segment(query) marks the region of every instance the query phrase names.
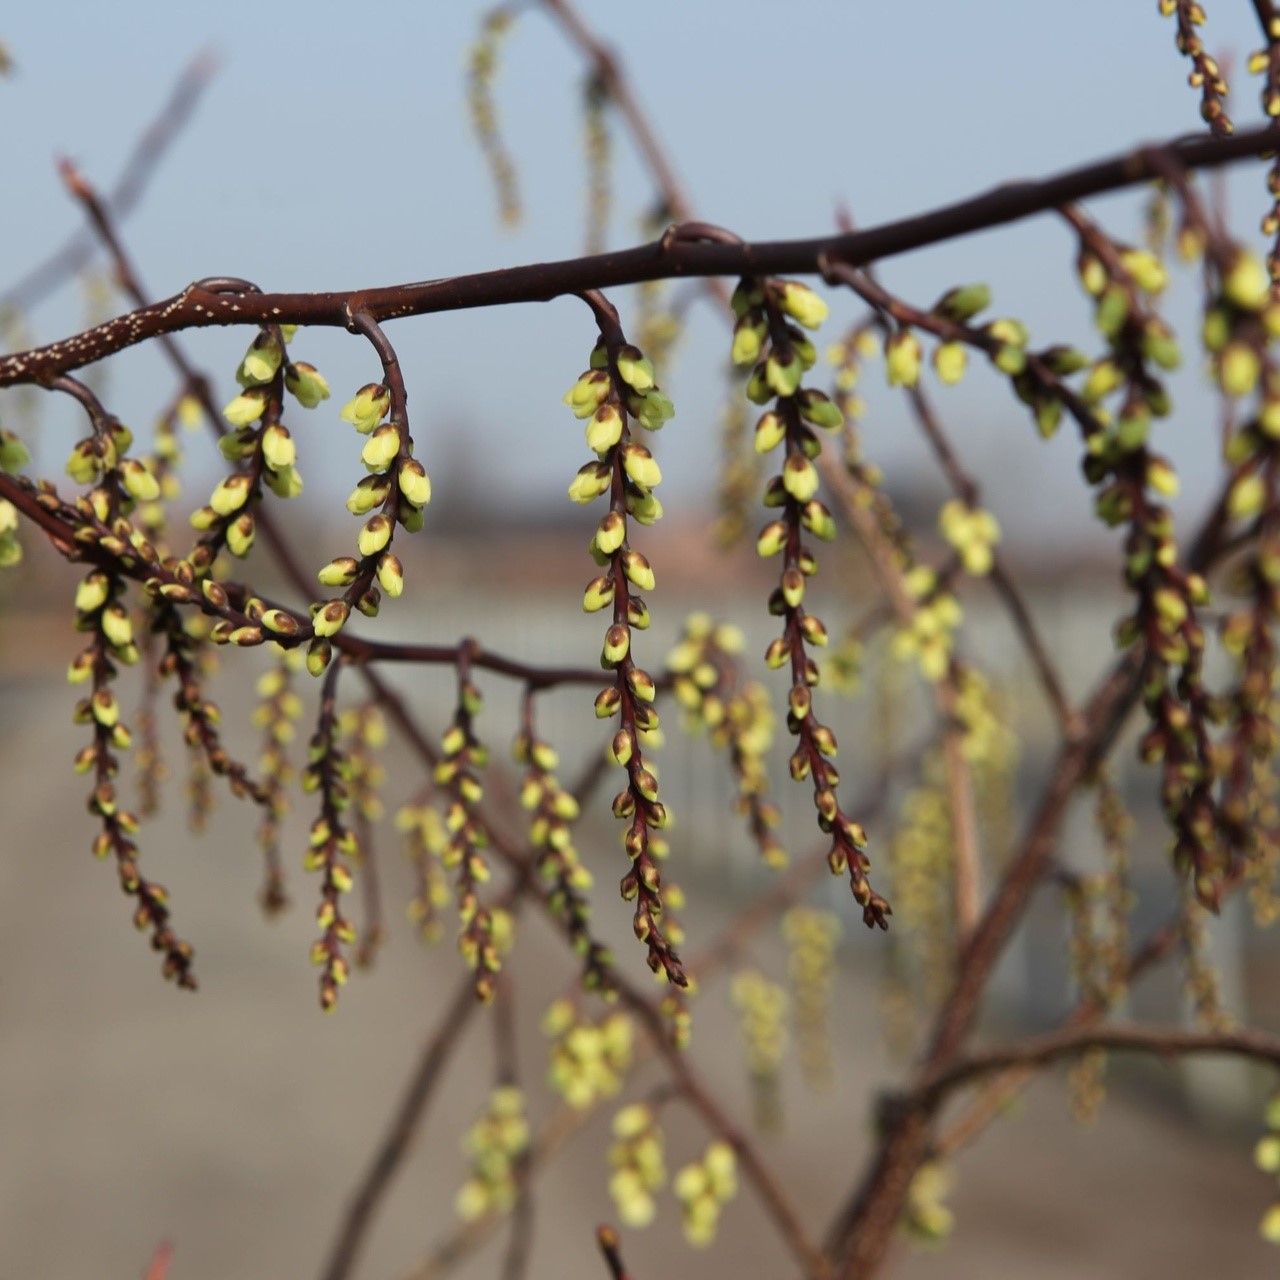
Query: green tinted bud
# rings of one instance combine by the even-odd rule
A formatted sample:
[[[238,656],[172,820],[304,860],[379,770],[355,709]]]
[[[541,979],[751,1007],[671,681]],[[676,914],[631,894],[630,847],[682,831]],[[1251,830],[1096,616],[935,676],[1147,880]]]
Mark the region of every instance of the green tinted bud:
[[[391,519],[383,514],[378,514],[365,523],[358,536],[358,548],[362,556],[366,558],[372,557],[382,551],[390,541],[393,527]]]
[[[283,359],[283,350],[275,334],[261,330],[248,349],[237,373],[237,379],[242,386],[249,387],[270,382],[275,376]]]
[[[286,466],[276,470],[267,469],[263,476],[264,482],[274,495],[282,499],[296,498],[303,490],[303,480],[296,467]]]
[[[149,502],[156,500],[160,495],[159,483],[143,463],[134,459],[125,459],[120,466],[121,476],[125,488],[131,497],[138,501]]]
[[[1221,354],[1219,362],[1219,380],[1224,394],[1235,397],[1242,397],[1251,393],[1257,385],[1261,369],[1259,358],[1252,348],[1241,342],[1231,342]]]
[[[674,415],[674,407],[669,397],[655,388],[641,396],[628,397],[628,408],[641,426],[649,430],[660,430]]]
[[[244,506],[250,494],[251,482],[249,476],[244,474],[236,474],[226,478],[218,484],[211,496],[209,504],[217,514],[224,517],[232,514]]]
[[[583,611],[589,613],[598,611],[611,604],[615,596],[615,585],[610,578],[602,576],[593,580],[586,589],[583,602]]]
[[[92,451],[92,441],[84,440],[77,443],[72,450],[65,465],[66,474],[77,483],[82,484],[93,483],[101,469],[101,462]]]
[[[1170,464],[1162,458],[1153,457],[1147,462],[1146,481],[1148,486],[1165,497],[1175,497],[1179,491],[1179,481],[1176,473]]]
[[[1026,366],[1026,353],[1021,347],[1008,343],[1003,343],[991,355],[991,360],[1000,371],[1011,377],[1015,377],[1024,371]]]
[[[313,626],[316,637],[327,637],[337,634],[345,624],[349,615],[349,606],[342,600],[332,600],[320,607],[313,619]]]
[[[1060,376],[1071,375],[1087,367],[1090,363],[1089,357],[1084,353],[1074,348],[1063,345],[1057,345],[1045,349],[1040,355],[1040,360],[1049,371]]]
[[[222,437],[217,444],[220,452],[229,463],[239,461],[254,454],[258,447],[258,435],[251,428],[243,427]]]
[[[400,432],[395,424],[387,423],[377,427],[367,441],[362,450],[361,461],[370,472],[381,472],[386,470],[399,454],[402,442]]]
[[[294,465],[297,458],[296,445],[287,429],[280,424],[274,423],[263,431],[262,442],[262,450],[265,461],[273,470],[280,470]]]
[[[799,386],[803,371],[801,362],[796,352],[788,351],[782,356],[775,350],[768,358],[765,365],[765,380],[770,390],[779,397],[787,397],[793,395]]]
[[[20,468],[30,462],[30,453],[22,440],[8,430],[0,430],[0,470],[8,474],[16,474]]]
[[[262,614],[261,622],[264,627],[275,634],[289,636],[297,634],[299,627],[298,621],[292,614],[280,609],[268,609]]]
[[[326,380],[313,365],[303,362],[295,362],[286,367],[285,382],[286,387],[302,406],[309,409],[314,408],[322,401],[330,398],[330,389]]]
[[[326,639],[317,639],[312,641],[308,648],[305,661],[308,672],[314,677],[318,677],[324,673],[332,657],[332,647]]]
[[[1096,363],[1090,372],[1083,389],[1084,398],[1093,403],[1100,401],[1116,389],[1122,382],[1123,376],[1117,364],[1113,361],[1105,359]]]
[[[820,539],[829,542],[834,541],[837,531],[834,519],[829,510],[820,502],[815,499],[806,503],[801,513],[802,525]]]
[[[1056,398],[1038,400],[1035,405],[1035,415],[1038,430],[1043,439],[1050,439],[1057,431],[1061,423],[1063,412],[1061,401]]]
[[[592,416],[609,394],[611,385],[608,373],[603,370],[590,370],[581,377],[562,398],[563,402],[571,408],[577,418],[584,419]]]
[[[369,434],[381,421],[390,406],[390,392],[382,383],[371,383],[362,387],[340,412],[340,419],[351,423],[360,434]]]
[[[407,502],[418,508],[425,506],[430,502],[432,492],[430,480],[421,463],[413,459],[408,459],[402,463],[398,475],[399,490]]]
[[[616,368],[621,379],[637,392],[644,393],[655,387],[654,368],[652,362],[644,356],[637,348],[628,345],[620,348],[615,359]]]
[[[795,281],[782,281],[778,293],[778,302],[782,310],[799,324],[808,329],[815,330],[826,320],[829,314],[829,309],[824,299],[807,286]]]
[[[1149,251],[1138,249],[1128,249],[1120,252],[1120,261],[1137,286],[1148,294],[1155,295],[1163,291],[1168,282],[1168,273],[1158,257]]]
[[[1181,358],[1179,345],[1169,329],[1158,320],[1152,317],[1144,327],[1141,346],[1144,355],[1162,368],[1169,370],[1176,369],[1180,364]]]
[[[625,495],[626,510],[642,525],[651,526],[662,516],[663,509],[659,500],[650,492],[630,490]]]
[[[224,417],[233,425],[239,427],[248,426],[262,416],[268,401],[267,393],[260,389],[252,388],[243,392],[227,404],[223,411]]]
[[[818,473],[812,462],[802,454],[793,454],[787,457],[783,470],[783,482],[787,492],[799,502],[807,502],[816,492],[819,485]]]
[[[595,412],[587,424],[585,431],[588,446],[598,454],[603,455],[615,446],[621,438],[624,425],[622,415],[614,404],[603,404]]]
[[[1247,519],[1259,514],[1266,502],[1267,494],[1263,477],[1254,471],[1238,477],[1229,491],[1226,504],[1228,512],[1234,519]]]
[[[1239,308],[1251,311],[1261,309],[1267,300],[1270,283],[1267,271],[1261,260],[1253,254],[1241,251],[1223,277],[1223,291],[1226,297]]]
[[[107,728],[113,727],[119,721],[119,707],[113,693],[107,689],[99,689],[94,692],[90,701],[90,710],[92,718],[99,724]]]
[[[1108,287],[1100,297],[1095,313],[1095,322],[1099,330],[1104,336],[1114,339],[1123,327],[1129,315],[1129,296],[1123,285],[1117,283]]]
[[[578,472],[568,489],[568,494],[571,500],[580,505],[586,505],[609,490],[611,478],[611,468],[603,462],[585,464]]]
[[[920,344],[914,333],[907,329],[899,329],[888,335],[885,341],[886,377],[890,386],[914,387],[918,383],[922,360],[922,352]]]
[[[239,559],[247,556],[255,540],[256,526],[252,515],[246,512],[241,514],[228,524],[225,532],[228,550]]]
[[[760,307],[764,301],[764,292],[760,281],[755,279],[741,279],[737,285],[731,298],[731,304],[735,317],[740,318],[748,309]]]
[[[398,557],[391,553],[387,553],[380,558],[377,568],[377,576],[379,584],[388,597],[397,598],[403,593],[404,585],[403,567]]]
[[[763,454],[773,449],[785,438],[786,428],[781,416],[775,412],[771,411],[761,417],[755,428],[754,447],[757,454]]]
[[[384,502],[388,495],[390,488],[389,482],[383,475],[368,476],[359,483],[346,500],[346,507],[351,514],[359,516],[365,515]],[[401,487],[403,493],[403,479],[404,467],[401,471]]]
[[[656,696],[656,686],[651,676],[641,668],[632,667],[627,671],[626,676],[627,683],[635,698],[644,703],[652,703]]]
[[[652,590],[655,586],[655,576],[646,558],[639,551],[629,550],[622,555],[622,567],[628,579],[641,590]]]
[[[661,482],[661,471],[649,450],[641,445],[629,444],[623,447],[623,468],[632,481],[643,488],[651,490]]]
[[[629,652],[630,633],[627,627],[615,623],[607,630],[601,656],[601,665],[606,669],[610,669],[620,664]]]
[[[317,576],[319,580],[323,585],[331,587],[345,587],[355,580],[359,571],[359,563],[352,557],[342,557],[332,561],[320,570]]]
[[[104,573],[95,572],[90,574],[78,584],[75,599],[75,608],[82,613],[91,613],[102,607],[110,596],[110,581]]]
[[[933,352],[933,364],[940,380],[947,385],[954,385],[962,379],[967,365],[967,352],[963,344],[956,342],[949,342],[938,345]]]
[[[625,519],[617,512],[609,511],[601,522],[597,529],[594,540],[597,549],[606,556],[611,556],[625,541],[627,531]]]
[[[777,554],[782,551],[786,544],[788,531],[787,525],[784,521],[778,520],[770,523],[761,531],[757,541],[757,552],[763,558],[767,558]]]
[[[731,356],[732,362],[736,365],[754,364],[761,354],[767,333],[767,324],[762,314],[755,312],[743,315],[735,324]]]
[[[594,703],[595,713],[598,719],[609,718],[618,712],[621,704],[621,694],[616,686],[610,686],[597,695]]]
[[[945,293],[932,308],[933,314],[963,325],[991,304],[991,292],[988,285],[981,283],[951,289]]]
[[[840,408],[824,393],[810,388],[801,392],[798,398],[801,416],[808,422],[823,429],[836,430],[843,426],[844,419]]]

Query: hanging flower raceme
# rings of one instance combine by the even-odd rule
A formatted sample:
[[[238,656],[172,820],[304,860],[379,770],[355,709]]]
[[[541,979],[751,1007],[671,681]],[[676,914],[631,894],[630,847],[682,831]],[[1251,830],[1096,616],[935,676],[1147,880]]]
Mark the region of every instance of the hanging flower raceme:
[[[812,691],[820,681],[819,668],[808,649],[825,647],[828,633],[818,616],[805,610],[807,582],[818,570],[817,558],[803,540],[806,533],[826,542],[836,537],[833,515],[816,496],[820,481],[815,461],[823,447],[815,429],[838,430],[844,422],[839,407],[822,392],[802,386],[803,375],[817,361],[814,346],[797,324],[813,330],[826,318],[827,306],[818,295],[797,282],[742,280],[732,298],[737,319],[732,352],[735,363],[752,365],[745,393],[754,404],[770,406],[755,425],[755,446],[762,455],[783,447],[782,470],[768,481],[763,502],[780,514],[762,529],[756,549],[763,558],[782,556],[779,584],[768,601],[770,612],[783,619],[783,633],[767,648],[766,663],[772,669],[788,668],[791,679],[787,724],[798,743],[790,761],[793,780],[811,779],[820,828],[833,837],[828,857],[833,874],[848,872],[853,893],[867,924],[887,928],[888,903],[869,884],[865,831],[842,809],[836,793],[840,778],[834,762],[837,749],[835,734],[815,716]]]
[[[657,688],[652,676],[637,664],[632,653],[633,632],[649,627],[649,609],[639,592],[653,589],[656,577],[645,555],[629,546],[630,521],[651,526],[662,514],[654,493],[662,474],[650,451],[632,437],[631,422],[654,431],[673,415],[671,403],[655,384],[652,365],[638,349],[626,343],[607,303],[597,311],[605,331],[592,353],[590,367],[563,398],[586,427],[587,442],[598,458],[582,467],[569,489],[570,498],[583,505],[608,494],[609,507],[590,541],[590,553],[604,572],[587,585],[583,605],[585,612],[612,611],[601,654],[601,665],[614,679],[595,700],[597,717],[619,721],[609,749],[610,758],[626,771],[627,785],[614,799],[613,814],[627,825],[623,842],[633,867],[621,882],[622,896],[635,902],[634,933],[647,946],[649,966],[680,988],[688,981],[663,924],[662,878],[657,862],[666,855],[667,810],[658,797],[658,776],[643,754],[660,725],[653,704]]]

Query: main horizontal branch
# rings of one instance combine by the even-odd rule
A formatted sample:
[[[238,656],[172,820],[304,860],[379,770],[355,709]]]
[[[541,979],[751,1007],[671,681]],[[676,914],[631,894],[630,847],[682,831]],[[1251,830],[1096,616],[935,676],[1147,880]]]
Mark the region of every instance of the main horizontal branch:
[[[1171,164],[1188,170],[1212,168],[1280,148],[1280,127],[1267,126],[1225,138],[1191,137],[1133,151],[1042,180],[1009,184],[929,212],[864,230],[802,240],[725,243],[681,235],[678,225],[656,242],[618,252],[387,287],[338,292],[272,293],[252,291],[227,280],[195,282],[181,293],[45,347],[0,357],[0,386],[44,382],[157,336],[200,327],[271,323],[354,328],[358,314],[380,321],[409,316],[528,302],[664,278],[817,274],[825,263],[864,264],[1016,220],[1077,200],[1125,188],[1167,174]]]

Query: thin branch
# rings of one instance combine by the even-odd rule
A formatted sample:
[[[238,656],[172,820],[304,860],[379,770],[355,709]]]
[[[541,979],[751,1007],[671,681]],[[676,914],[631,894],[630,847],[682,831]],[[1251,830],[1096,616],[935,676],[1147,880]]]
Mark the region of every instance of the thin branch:
[[[819,273],[837,262],[856,266],[1007,223],[1087,197],[1126,188],[1168,174],[1171,165],[1181,170],[1208,169],[1280,148],[1280,128],[1270,125],[1224,138],[1193,137],[1142,148],[1042,180],[1002,185],[976,197],[867,230],[810,239],[736,244],[669,234],[645,246],[600,255],[387,287],[316,293],[241,293],[221,291],[225,281],[197,281],[174,296],[53,344],[0,358],[0,386],[42,382],[157,336],[193,328],[249,324],[288,324],[351,327],[353,314],[362,312],[377,320],[550,299],[591,290],[666,278]]]
[[[1229,1031],[1208,1031],[1117,1025],[1073,1027],[969,1055],[927,1077],[913,1097],[912,1104],[933,1105],[946,1094],[980,1076],[1014,1067],[1040,1067],[1064,1057],[1073,1057],[1091,1049],[1150,1053],[1168,1058],[1197,1054],[1224,1054],[1244,1057],[1280,1067],[1280,1038],[1257,1030]]]

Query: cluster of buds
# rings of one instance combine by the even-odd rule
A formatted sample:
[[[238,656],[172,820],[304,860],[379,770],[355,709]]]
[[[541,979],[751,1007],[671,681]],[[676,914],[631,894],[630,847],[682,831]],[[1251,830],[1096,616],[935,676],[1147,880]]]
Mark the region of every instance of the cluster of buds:
[[[132,739],[113,688],[119,664],[134,665],[139,657],[128,612],[123,602],[124,580],[115,574],[94,570],[81,581],[75,594],[76,628],[92,638],[72,662],[67,675],[71,684],[91,684],[91,694],[76,704],[75,722],[91,726],[92,740],[76,755],[75,771],[92,775],[95,783],[87,807],[102,825],[92,847],[97,858],[115,857],[122,891],[136,899],[134,922],[139,931],[150,931],[152,947],[163,954],[163,974],[181,986],[194,989],[196,982],[192,970],[193,948],[176,937],[171,927],[167,890],[142,876],[137,865],[137,847],[132,838],[139,826],[137,817],[120,806],[115,784],[119,768],[117,751],[129,749]],[[103,502],[110,506],[109,491],[100,489],[93,494]]]
[[[205,697],[204,678],[211,655],[200,634],[191,634],[176,606],[162,596],[153,603],[152,632],[163,637],[165,649],[158,667],[159,677],[176,681],[173,703],[182,724],[184,739],[194,759],[200,762],[201,774],[225,778],[236,798],[248,798],[269,809],[269,796],[263,786],[250,778],[247,767],[232,757],[222,743],[220,729],[221,713],[217,705]],[[196,822],[202,824],[206,816],[198,805],[193,810]]]
[[[944,538],[955,550],[966,572],[975,577],[985,576],[991,571],[994,561],[994,547],[1000,538],[1000,529],[995,517],[983,508],[973,506],[958,497],[945,503],[939,513],[938,527]]]
[[[608,1155],[611,1172],[609,1190],[624,1226],[637,1229],[649,1226],[656,1216],[655,1195],[666,1186],[667,1174],[664,1156],[664,1136],[653,1108],[642,1104],[632,1104],[619,1110],[612,1121],[613,1140]]]
[[[458,1192],[455,1203],[457,1214],[463,1221],[470,1222],[492,1214],[506,1214],[514,1207],[519,1192],[518,1175],[519,1162],[529,1147],[530,1129],[525,1112],[525,1099],[522,1090],[512,1085],[502,1085],[492,1091],[484,1112],[467,1133],[463,1142],[463,1150],[470,1160],[470,1174]]]
[[[266,862],[266,872],[260,899],[264,910],[270,915],[278,914],[287,904],[280,854],[281,826],[289,810],[289,789],[296,775],[288,751],[296,736],[296,726],[303,713],[303,701],[294,687],[293,675],[301,665],[301,653],[282,650],[275,665],[259,677],[256,686],[258,702],[253,714],[253,722],[263,733],[263,745],[259,761],[266,801],[264,815],[258,831],[258,841]]]
[[[1143,760],[1163,763],[1162,799],[1174,836],[1174,862],[1180,872],[1190,874],[1201,902],[1217,905],[1227,864],[1216,834],[1215,766],[1209,728],[1213,712],[1202,674],[1205,636],[1197,611],[1209,601],[1205,580],[1179,566],[1172,514],[1161,500],[1177,493],[1178,481],[1171,465],[1146,445],[1153,419],[1169,413],[1169,399],[1158,371],[1176,367],[1181,357],[1170,333],[1151,309],[1149,299],[1164,289],[1168,277],[1158,259],[1147,251],[1116,244],[1076,210],[1067,213],[1080,238],[1077,268],[1083,287],[1095,302],[1094,322],[1109,344],[1108,354],[1094,364],[1084,386],[1081,420],[1086,432],[1085,478],[1097,487],[1096,511],[1106,525],[1126,527],[1124,578],[1138,600],[1134,613],[1117,624],[1116,639],[1121,648],[1144,642],[1143,700],[1152,725],[1141,745]],[[1265,277],[1259,265],[1257,285],[1233,284],[1233,293],[1243,298],[1242,288],[1265,295]]]
[[[740,656],[746,643],[739,629],[729,624],[714,624],[707,614],[697,613],[687,617],[681,639],[667,656],[667,669],[672,678],[674,696],[684,711],[688,728],[706,731],[715,747],[727,753],[737,786],[736,810],[745,817],[766,865],[779,869],[787,864],[788,855],[775,833],[782,819],[776,805],[763,798],[769,787],[767,757],[773,743],[775,719],[767,689],[756,681],[741,681]]]
[[[623,898],[634,901],[633,931],[647,949],[649,967],[680,988],[688,982],[663,924],[662,879],[658,863],[666,854],[667,809],[659,799],[657,775],[643,755],[660,723],[653,707],[657,687],[651,675],[635,663],[632,647],[633,631],[649,628],[648,606],[638,592],[652,590],[656,581],[647,557],[629,546],[629,520],[651,526],[662,514],[654,491],[662,475],[649,449],[632,439],[631,421],[651,431],[660,428],[674,413],[670,402],[656,385],[652,363],[624,340],[615,316],[602,301],[597,310],[603,333],[591,355],[590,365],[563,399],[577,417],[586,420],[586,439],[598,459],[581,468],[569,488],[570,499],[584,505],[608,494],[609,507],[590,540],[590,553],[604,572],[587,585],[583,605],[585,612],[612,611],[601,654],[601,668],[613,673],[613,681],[595,699],[596,716],[620,721],[609,748],[610,758],[626,771],[627,784],[614,798],[613,813],[625,826],[623,843],[632,865],[620,884]]]
[[[957,630],[963,618],[961,606],[944,578],[927,565],[915,564],[903,574],[903,587],[913,606],[909,620],[895,631],[890,646],[890,654],[899,661],[915,660],[923,677],[934,684],[944,678],[951,668]]]
[[[590,932],[590,905],[587,895],[593,882],[590,872],[582,863],[573,842],[572,825],[581,814],[578,800],[561,786],[555,772],[559,764],[558,755],[550,745],[527,730],[518,736],[512,749],[516,762],[526,767],[520,793],[521,806],[530,812],[529,839],[535,853],[539,873],[550,886],[550,905],[567,927],[575,950],[584,960],[583,982],[586,989],[612,994],[612,958],[608,949],[594,939]]]
[[[1229,93],[1228,84],[1216,60],[1207,51],[1197,28],[1205,24],[1204,9],[1198,0],[1159,0],[1159,12],[1166,17],[1174,17],[1177,29],[1176,42],[1178,51],[1192,62],[1192,69],[1188,76],[1188,84],[1201,94],[1201,116],[1217,136],[1228,136],[1234,132],[1234,126],[1225,110],[1224,102]]]
[[[344,628],[353,607],[369,618],[378,615],[383,594],[395,598],[402,594],[404,584],[403,565],[390,548],[397,524],[414,533],[422,528],[424,508],[431,499],[431,483],[421,463],[415,459],[404,406],[393,403],[393,394],[382,382],[364,385],[340,412],[340,417],[367,438],[360,459],[368,473],[346,499],[346,506],[351,515],[366,519],[357,538],[358,557],[340,557],[326,564],[316,575],[323,586],[343,589],[341,596],[311,605],[312,624],[317,638],[312,652],[327,652],[327,639]]]
[[[832,1076],[831,1053],[828,1023],[831,990],[835,976],[836,949],[841,931],[839,917],[830,912],[806,907],[795,907],[788,911],[781,921],[782,933],[788,948],[788,974],[794,1020],[798,1038],[801,1065],[809,1084],[825,1088]]]
[[[559,998],[548,1008],[542,1022],[543,1033],[551,1040],[547,1081],[550,1087],[576,1110],[587,1110],[601,1099],[618,1094],[632,1061],[634,1032],[631,1017],[619,1011],[612,1011],[597,1023],[580,1015],[571,1001]]]
[[[438,810],[426,803],[411,803],[401,807],[396,816],[396,828],[404,835],[404,850],[414,869],[415,891],[407,909],[408,916],[425,942],[435,943],[443,934],[442,912],[450,900],[450,891],[441,861],[449,842],[449,834]]]
[[[828,857],[833,874],[848,872],[852,890],[866,923],[887,928],[888,903],[869,884],[865,831],[843,810],[837,797],[836,736],[814,714],[812,690],[820,681],[819,667],[807,650],[826,646],[828,632],[819,618],[804,607],[807,580],[817,572],[817,558],[803,540],[806,531],[824,542],[835,538],[835,521],[818,497],[819,476],[815,461],[823,448],[814,427],[834,432],[844,424],[839,408],[826,394],[802,386],[803,375],[816,362],[816,350],[801,328],[816,329],[827,316],[827,306],[817,294],[797,282],[743,279],[732,296],[736,322],[732,355],[735,363],[752,365],[745,393],[754,404],[772,405],[755,425],[755,446],[762,455],[784,446],[782,470],[766,484],[764,503],[781,514],[764,527],[756,542],[761,557],[782,556],[779,584],[769,598],[769,612],[783,619],[783,630],[765,652],[770,669],[790,669],[787,726],[797,742],[789,767],[794,781],[811,780],[819,827],[833,838]]]
[[[479,904],[478,889],[490,879],[490,869],[483,853],[489,839],[479,811],[484,790],[477,772],[488,764],[489,750],[474,737],[473,722],[482,705],[482,695],[465,670],[465,664],[460,664],[457,706],[453,723],[442,740],[442,757],[435,767],[434,781],[449,797],[444,821],[448,838],[440,857],[444,868],[456,873],[457,904],[462,928],[457,945],[467,964],[476,972],[475,987],[477,997],[487,1003],[495,994],[495,976],[500,968],[500,952],[495,934],[493,913]]]
[[[786,990],[752,968],[736,974],[731,985],[731,996],[739,1017],[739,1032],[751,1080],[756,1123],[762,1129],[775,1129],[780,1121],[778,1090],[780,1069],[788,1047],[787,1026],[788,1000]]]
[[[236,376],[243,389],[223,410],[224,416],[235,429],[222,437],[219,446],[224,458],[239,468],[216,485],[207,505],[192,514],[190,523],[202,535],[187,559],[199,578],[211,574],[217,553],[224,547],[238,559],[249,555],[257,533],[252,507],[260,501],[264,485],[282,500],[300,495],[303,485],[296,466],[298,448],[282,421],[287,369],[296,368],[287,362],[283,335],[277,327],[261,328],[242,361]],[[323,378],[312,369],[311,375],[317,386],[324,386]]]
[[[1254,1151],[1254,1163],[1259,1170],[1275,1177],[1280,1183],[1280,1097],[1273,1096],[1266,1107],[1265,1122],[1267,1132],[1258,1142]],[[1259,1225],[1260,1235],[1270,1243],[1280,1244],[1280,1195],[1266,1211]]]
[[[308,763],[302,774],[302,789],[308,793],[320,793],[321,811],[311,825],[304,870],[321,872],[321,899],[316,918],[321,935],[312,946],[311,961],[320,968],[320,1004],[325,1013],[336,1008],[339,988],[348,980],[350,965],[342,949],[356,941],[356,928],[341,912],[341,896],[354,887],[350,865],[360,856],[356,834],[347,826],[345,816],[351,802],[349,786],[350,765],[338,745],[332,682],[328,683],[316,729],[308,747]]]
[[[672,1187],[681,1207],[683,1231],[687,1242],[696,1247],[707,1247],[715,1241],[722,1209],[738,1193],[737,1160],[733,1147],[723,1141],[715,1141],[708,1146],[701,1159],[684,1166],[675,1176]]]

